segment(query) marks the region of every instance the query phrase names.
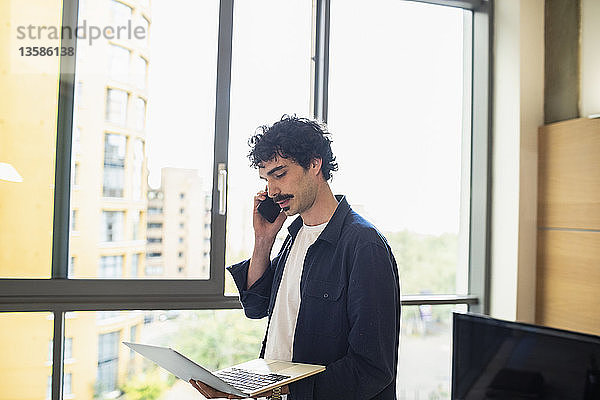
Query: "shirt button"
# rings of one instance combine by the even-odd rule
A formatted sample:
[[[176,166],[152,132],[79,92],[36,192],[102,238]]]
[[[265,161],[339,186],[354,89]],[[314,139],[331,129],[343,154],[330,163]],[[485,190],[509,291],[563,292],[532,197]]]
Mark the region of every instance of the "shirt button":
[[[329,296],[329,294],[328,293],[324,293],[323,297],[326,298],[330,297]]]

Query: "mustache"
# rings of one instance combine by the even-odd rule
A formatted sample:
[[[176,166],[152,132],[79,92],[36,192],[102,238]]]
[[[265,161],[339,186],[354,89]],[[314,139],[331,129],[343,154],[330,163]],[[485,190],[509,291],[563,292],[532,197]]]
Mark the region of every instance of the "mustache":
[[[290,194],[285,194],[281,195],[281,194],[273,198],[274,203],[275,202],[278,202],[285,201],[285,200],[293,198],[294,196]]]

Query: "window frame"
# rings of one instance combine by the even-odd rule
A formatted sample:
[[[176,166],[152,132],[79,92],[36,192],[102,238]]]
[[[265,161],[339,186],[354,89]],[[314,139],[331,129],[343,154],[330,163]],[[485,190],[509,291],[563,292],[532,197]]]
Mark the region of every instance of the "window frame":
[[[72,141],[75,87],[75,57],[61,57],[58,107],[51,279],[0,279],[0,312],[22,312],[49,311],[54,313],[52,399],[63,399],[65,312],[77,311],[145,310],[168,309],[229,309],[241,307],[237,296],[224,296],[225,267],[226,191],[226,175],[228,160],[231,68],[234,0],[220,0],[218,38],[212,209],[210,264],[210,280],[176,279],[68,279]],[[465,132],[471,137],[470,170],[470,205],[468,295],[415,295],[402,297],[402,305],[445,304],[468,304],[471,311],[489,314],[489,296],[491,173],[491,158],[492,30],[493,0],[412,0],[465,9],[465,62],[465,90],[464,109],[467,126]],[[329,62],[329,18],[330,0],[313,0],[311,109],[314,117],[327,122]],[[62,26],[77,26],[79,0],[63,0]],[[76,39],[64,37],[61,46],[76,47]],[[225,185],[219,185],[219,177],[225,176]]]

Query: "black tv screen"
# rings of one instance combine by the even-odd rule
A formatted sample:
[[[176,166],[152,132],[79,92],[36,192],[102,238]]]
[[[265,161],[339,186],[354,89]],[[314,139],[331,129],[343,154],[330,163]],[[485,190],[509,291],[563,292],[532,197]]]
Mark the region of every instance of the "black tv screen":
[[[453,329],[452,399],[478,400],[491,399],[499,400],[522,399],[600,400],[600,337],[579,333],[521,323],[504,321],[480,315],[454,313]]]

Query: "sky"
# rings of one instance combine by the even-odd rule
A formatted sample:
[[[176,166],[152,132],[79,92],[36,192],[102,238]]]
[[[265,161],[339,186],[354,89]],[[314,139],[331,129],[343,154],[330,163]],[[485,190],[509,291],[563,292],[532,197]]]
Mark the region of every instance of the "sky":
[[[332,0],[331,7],[329,109],[328,127],[332,133],[333,149],[340,167],[331,184],[334,192],[346,194],[350,203],[383,231],[409,230],[425,234],[458,233],[459,226],[463,80],[463,10],[392,0],[378,0],[378,6],[350,0]],[[311,1],[237,0],[235,4],[229,151],[229,169],[228,226],[248,226],[252,195],[264,186],[246,159],[248,139],[259,125],[274,123],[283,113],[308,117],[310,108]],[[147,144],[151,187],[160,185],[160,167],[197,168],[209,188],[212,175],[218,17],[218,1],[153,0],[152,7]],[[247,233],[236,232],[240,240],[245,240]]]

